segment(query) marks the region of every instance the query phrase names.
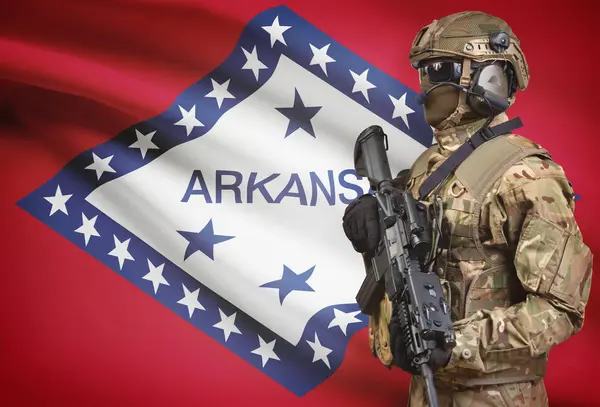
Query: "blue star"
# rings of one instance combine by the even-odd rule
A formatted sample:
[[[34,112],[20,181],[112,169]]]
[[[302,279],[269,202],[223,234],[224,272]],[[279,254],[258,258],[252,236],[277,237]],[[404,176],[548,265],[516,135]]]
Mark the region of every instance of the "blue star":
[[[259,287],[275,288],[279,290],[279,295],[280,303],[282,304],[285,297],[293,291],[301,291],[314,292],[314,289],[308,285],[307,281],[314,270],[315,266],[298,275],[285,265],[284,264],[283,274],[281,279],[272,281],[264,284]]]
[[[306,107],[303,102],[296,88],[295,90],[294,107],[286,107],[276,108],[280,113],[287,117],[290,121],[287,128],[285,138],[295,131],[300,128],[304,130],[314,138],[316,137],[310,120],[317,114],[322,107]]]
[[[200,232],[176,231],[189,242],[183,259],[185,260],[197,251],[200,251],[214,261],[214,245],[228,240],[234,238],[234,236],[216,235],[213,229],[212,218]]]

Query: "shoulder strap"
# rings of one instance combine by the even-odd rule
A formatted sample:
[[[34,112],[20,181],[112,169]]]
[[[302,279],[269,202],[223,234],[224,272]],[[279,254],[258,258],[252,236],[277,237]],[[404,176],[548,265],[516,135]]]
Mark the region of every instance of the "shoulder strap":
[[[542,155],[550,158],[549,153],[541,147],[535,147],[521,143],[511,141],[510,138],[502,136],[489,141],[479,147],[476,154],[469,155],[455,171],[456,177],[477,201],[481,200],[497,180],[512,166],[527,156],[538,155]]]
[[[479,130],[464,143],[451,155],[441,164],[439,168],[435,171],[424,181],[419,190],[419,200],[424,200],[438,184],[444,180],[448,175],[456,170],[462,162],[466,160],[473,151],[490,140],[507,133],[523,125],[522,120],[518,117],[492,127],[485,127]]]

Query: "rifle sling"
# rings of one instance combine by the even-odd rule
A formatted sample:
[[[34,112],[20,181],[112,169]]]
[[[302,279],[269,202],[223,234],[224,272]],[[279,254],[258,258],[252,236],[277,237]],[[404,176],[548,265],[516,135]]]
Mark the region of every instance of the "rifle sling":
[[[511,132],[513,130],[523,126],[521,119],[517,117],[510,120],[492,127],[486,126],[479,130],[465,142],[441,164],[439,168],[432,173],[423,183],[419,189],[419,200],[423,200],[435,189],[437,185],[445,179],[449,174],[454,172],[458,167],[473,151],[486,142],[501,135]]]

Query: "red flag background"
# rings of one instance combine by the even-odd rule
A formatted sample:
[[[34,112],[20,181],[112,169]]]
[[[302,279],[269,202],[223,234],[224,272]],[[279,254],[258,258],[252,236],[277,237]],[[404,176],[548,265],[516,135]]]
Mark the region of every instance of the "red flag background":
[[[22,0],[4,3],[0,15],[0,214],[2,221],[0,366],[1,376],[0,404],[10,406],[33,405],[89,406],[124,405],[231,405],[235,403],[295,406],[398,406],[407,403],[408,377],[402,370],[387,371],[369,353],[365,329],[351,339],[343,365],[327,381],[300,399],[16,206],[16,202],[47,180],[79,153],[111,138],[124,128],[165,111],[178,94],[222,62],[232,50],[246,22],[266,8],[284,4],[349,49],[416,90],[418,85],[416,72],[410,68],[407,57],[411,41],[420,27],[446,14],[469,9],[482,10],[506,19],[520,38],[532,73],[530,87],[518,96],[510,117],[520,115],[526,126],[519,132],[545,146],[565,169],[579,195],[576,212],[586,241],[595,254],[600,252],[596,214],[595,120],[596,94],[590,92],[595,67],[592,60],[582,58],[594,48],[597,36],[593,2],[504,1],[292,0]],[[600,406],[600,394],[594,386],[599,326],[600,290],[595,283],[583,331],[553,351],[546,381],[552,406]]]

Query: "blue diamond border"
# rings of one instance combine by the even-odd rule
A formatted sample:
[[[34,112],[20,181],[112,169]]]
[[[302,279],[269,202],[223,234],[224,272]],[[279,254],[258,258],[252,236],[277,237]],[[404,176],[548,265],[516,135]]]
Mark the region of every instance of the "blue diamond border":
[[[427,148],[431,144],[432,130],[425,122],[414,91],[353,53],[305,20],[286,6],[277,6],[260,13],[246,25],[234,49],[222,64],[181,93],[167,110],[159,115],[129,127],[107,141],[79,154],[51,179],[17,203],[20,207],[107,266],[184,319],[297,395],[302,396],[325,380],[340,366],[350,337],[368,324],[367,316],[357,313],[360,323],[351,323],[344,334],[339,327],[327,328],[334,315],[334,308],[344,312],[358,312],[358,304],[341,304],[323,309],[311,318],[298,345],[294,346],[200,283],[127,230],[90,204],[84,199],[97,187],[138,169],[176,146],[203,136],[212,128],[222,115],[252,94],[270,79],[281,56],[286,56]],[[188,110],[195,105],[196,116],[205,126],[195,128],[188,137],[184,128],[172,125],[181,119],[180,106]],[[68,214],[59,211],[49,217],[49,204],[43,197],[53,196],[59,184],[63,194],[73,194],[67,203]],[[114,247],[113,235],[122,242],[129,239],[129,250],[135,261],[126,261],[121,271],[115,257],[107,255]],[[229,90],[236,99],[225,99],[219,109],[214,99],[204,97],[213,89],[211,79],[221,83],[230,79]],[[400,117],[392,119],[393,106],[388,95],[398,98],[406,94],[406,104],[415,111],[409,117],[410,129]],[[220,321],[219,309],[227,315],[236,314],[235,324],[243,334],[232,334],[226,342],[223,332],[213,326]],[[127,148],[136,141],[135,129],[145,134],[156,131],[152,142],[160,148],[148,150],[143,159],[138,149]],[[141,278],[148,273],[148,261],[155,265],[164,264],[163,275],[170,285],[161,285],[156,294],[151,282]],[[313,55],[309,43],[318,48],[330,44],[328,54],[336,61],[327,64],[327,74],[317,65],[309,65]],[[377,87],[369,90],[369,102],[360,92],[352,93],[354,82],[350,70],[359,74],[368,69],[368,80]],[[286,45],[278,42],[271,46],[268,33],[261,27],[271,25],[277,16],[280,24],[293,27],[284,33]],[[93,162],[92,153],[100,157],[114,156],[110,163],[115,173],[105,172],[98,181],[95,172],[84,169]],[[101,238],[93,237],[86,246],[82,235],[73,231],[82,225],[82,213],[89,219],[97,216],[95,226]],[[259,347],[259,336],[266,342],[276,341],[274,349],[280,360],[269,360],[264,367],[260,357],[251,351]],[[255,46],[260,60],[268,68],[260,70],[258,81],[251,70],[242,70],[246,58],[242,48],[251,53]],[[187,307],[177,303],[184,296],[183,285],[189,291],[199,290],[198,300],[206,310],[195,310],[190,319]],[[307,341],[315,341],[316,332],[322,345],[333,349],[328,356],[330,368],[320,361],[312,362],[313,352]]]

